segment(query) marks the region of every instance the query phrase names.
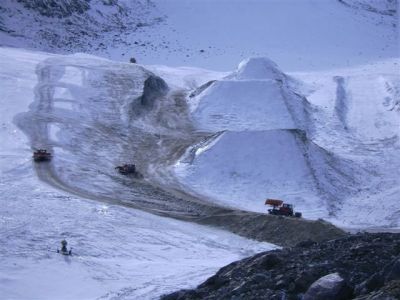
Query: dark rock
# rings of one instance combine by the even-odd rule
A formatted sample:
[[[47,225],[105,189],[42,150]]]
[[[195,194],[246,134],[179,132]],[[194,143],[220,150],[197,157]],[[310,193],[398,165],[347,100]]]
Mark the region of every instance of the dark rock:
[[[262,259],[260,265],[263,267],[267,270],[268,270],[274,267],[282,262],[282,260],[279,256],[274,253],[272,253],[265,255]]]
[[[166,95],[169,89],[168,86],[165,81],[161,78],[157,76],[153,75],[151,75],[145,80],[144,84],[143,93],[140,99],[140,103],[144,106],[149,108],[153,108],[156,100]]]
[[[229,282],[229,279],[227,278],[222,277],[218,276],[215,275],[207,279],[202,286],[212,287],[217,289]]]
[[[303,300],[341,300],[350,299],[350,294],[349,289],[345,280],[337,273],[333,273],[322,277],[312,284],[305,294]]]
[[[400,280],[400,257],[397,258],[385,268],[386,273],[384,276],[385,283],[393,280]]]
[[[358,295],[366,294],[372,291],[376,290],[380,288],[384,285],[384,281],[383,277],[381,273],[375,273],[369,278],[367,280],[356,286],[355,290],[355,294]]]
[[[269,279],[266,275],[261,273],[257,273],[252,279],[253,282],[258,283],[262,283]]]
[[[376,291],[374,291],[366,295],[359,296],[353,299],[356,300],[396,300],[400,299],[400,280],[395,280],[390,282],[380,289]]]
[[[310,239],[303,241],[298,243],[296,246],[296,247],[307,248],[308,248],[317,244],[316,242]]]
[[[49,17],[66,17],[70,16],[75,13],[81,14],[88,10],[90,7],[89,1],[83,0],[71,0],[67,1],[53,0],[18,0],[18,2],[21,2],[26,8],[34,10],[40,13],[41,15]]]
[[[295,286],[295,291],[298,292],[305,292],[312,283],[317,279],[311,272],[304,271],[300,273],[300,274],[295,280],[294,282]]]
[[[208,280],[196,289],[179,294],[180,299],[280,299],[294,300],[307,299],[351,299],[354,295],[360,300],[399,299],[400,283],[398,276],[399,259],[397,246],[400,242],[400,234],[387,233],[366,234],[362,233],[324,242],[299,244],[295,247],[261,253],[249,258],[238,261],[224,267]],[[326,274],[330,274],[332,280],[326,280]],[[356,287],[354,291],[352,287]]]
[[[168,295],[163,296],[163,299],[166,300],[177,300],[182,299],[187,292],[187,290],[182,290],[180,291],[179,291],[172,293]]]

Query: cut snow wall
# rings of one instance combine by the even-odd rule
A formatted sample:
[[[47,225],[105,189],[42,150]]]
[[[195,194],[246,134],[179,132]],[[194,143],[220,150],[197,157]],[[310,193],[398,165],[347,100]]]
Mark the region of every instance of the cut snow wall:
[[[289,86],[293,83],[292,79],[279,70],[275,63],[266,58],[252,58],[241,63],[237,70],[223,80],[212,82],[203,86],[191,93],[190,100],[192,114],[194,121],[199,129],[214,131],[228,130],[232,131],[251,130],[300,129],[306,130],[310,123],[308,115],[311,106],[306,99],[292,90]]]

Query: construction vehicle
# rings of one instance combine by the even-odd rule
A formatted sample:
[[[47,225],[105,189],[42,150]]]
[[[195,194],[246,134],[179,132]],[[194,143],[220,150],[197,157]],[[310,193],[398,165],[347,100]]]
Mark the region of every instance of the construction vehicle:
[[[293,205],[291,204],[285,203],[281,200],[275,199],[266,199],[265,204],[265,205],[269,205],[272,206],[272,209],[268,209],[268,213],[274,215],[287,216],[300,218],[302,217],[302,213],[298,212],[294,212]]]
[[[61,249],[57,249],[57,253],[59,253],[63,255],[70,255],[68,256],[72,255],[72,249],[71,247],[68,251],[67,247],[67,243],[68,244],[66,240],[62,240],[61,243],[61,247],[62,245]]]
[[[50,161],[52,157],[51,153],[44,149],[37,149],[33,154],[33,158],[35,162]]]
[[[125,175],[131,175],[137,178],[143,178],[142,174],[140,174],[137,170],[135,165],[133,164],[126,164],[119,166],[115,167],[116,171],[117,169],[119,173]]]

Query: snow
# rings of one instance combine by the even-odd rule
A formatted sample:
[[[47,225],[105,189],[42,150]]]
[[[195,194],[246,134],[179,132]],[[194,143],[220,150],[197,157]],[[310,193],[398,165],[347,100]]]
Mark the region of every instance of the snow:
[[[202,193],[211,198],[219,199],[225,204],[247,210],[265,212],[264,198],[291,199],[298,209],[303,210],[306,218],[312,217],[316,218],[327,213],[318,197],[312,173],[304,158],[304,154],[298,138],[294,132],[286,130],[269,130],[267,131],[243,131],[239,132],[229,131],[222,134],[215,144],[204,151],[197,151],[195,161],[191,164],[187,165],[183,163],[179,164],[176,170],[179,175],[184,178],[184,182],[196,191]]]
[[[302,103],[302,99],[289,91],[287,84],[295,82],[281,71],[276,64],[266,58],[250,58],[240,63],[237,70],[222,79],[214,82],[206,89],[197,93],[189,99],[193,120],[199,129],[215,131],[226,130],[252,130],[287,129],[302,128],[306,126],[306,116],[300,112],[307,103]]]
[[[320,70],[364,64],[373,61],[397,57],[400,49],[398,29],[398,13],[386,14],[387,10],[396,10],[396,2],[387,0],[367,1],[344,1],[352,5],[346,5],[336,0],[301,0],[270,1],[248,0],[212,0],[194,1],[186,0],[120,1],[115,5],[104,5],[102,1],[91,1],[89,11],[83,17],[76,13],[68,18],[50,18],[41,16],[34,12],[25,10],[21,4],[8,0],[3,3],[3,23],[6,30],[0,32],[1,45],[33,48],[46,51],[65,52],[87,52],[116,60],[127,62],[130,57],[135,57],[139,63],[161,65],[198,67],[222,71],[232,71],[239,61],[254,56],[269,57],[286,71]]]
[[[203,69],[199,68],[187,67],[171,67],[163,65],[145,65],[146,69],[147,69],[156,74],[165,80],[169,86],[174,88],[188,90],[192,90],[212,80],[221,79],[229,74],[228,72],[220,72]]]
[[[165,25],[156,30],[169,41],[173,41],[169,48],[153,50],[136,48],[140,61],[147,63],[166,64],[174,66],[192,66],[203,67],[215,70],[233,70],[238,62],[251,56],[265,56],[270,58],[287,71],[329,69],[335,67],[351,66],[385,58],[395,57],[399,54],[398,31],[392,24],[398,24],[398,16],[389,16],[371,12],[359,7],[351,8],[336,1],[317,1],[313,0],[291,1],[265,1],[251,0],[247,1],[207,0],[203,1],[173,0],[168,1],[159,0],[155,2],[160,13],[166,15]]]
[[[296,73],[292,75],[301,80],[309,87],[308,91],[304,91],[309,102],[318,107],[314,117],[316,130],[313,139],[317,144],[330,152],[335,153],[352,164],[353,173],[349,180],[356,181],[359,192],[354,195],[347,195],[342,207],[334,222],[345,226],[364,227],[372,226],[399,227],[399,213],[398,198],[400,193],[399,168],[400,147],[399,142],[400,125],[399,106],[400,100],[399,93],[400,87],[399,58],[372,63],[348,69],[335,69],[323,72]],[[345,104],[346,109],[338,109],[337,103]],[[341,84],[337,79],[338,76],[344,80]]]
[[[282,71],[278,68],[277,64],[269,59],[264,57],[253,57],[242,61],[239,65],[236,72],[233,73],[230,77],[237,79],[252,80],[268,80],[266,79],[275,80],[283,80],[283,75]]]
[[[124,70],[130,70],[128,66],[92,57],[75,55],[67,57],[11,48],[0,48],[0,85],[1,131],[0,162],[1,172],[0,189],[3,195],[0,207],[0,292],[3,299],[26,299],[30,298],[51,299],[113,299],[117,297],[121,299],[153,299],[164,293],[194,286],[204,280],[225,264],[263,250],[274,249],[273,245],[247,240],[224,231],[157,216],[130,208],[88,200],[49,186],[39,180],[32,164],[30,143],[24,134],[14,123],[15,116],[28,110],[40,88],[54,92],[55,99],[66,98],[73,102],[72,108],[55,108],[54,115],[60,121],[51,124],[49,131],[55,147],[55,166],[66,168],[73,158],[65,148],[68,141],[64,122],[70,118],[76,122],[84,115],[87,120],[86,110],[79,106],[77,99],[85,99],[93,92],[87,82],[95,83],[91,72],[102,74],[104,68],[109,68],[122,81]],[[50,61],[54,66],[48,77],[63,86],[55,90],[56,85],[50,81],[46,84],[38,80],[38,72],[45,70]],[[55,252],[64,237],[74,253],[71,257],[63,256]],[[62,64],[66,66],[64,73],[57,71]],[[97,82],[98,96],[103,91]],[[124,97],[120,94],[112,94],[120,100]],[[70,110],[79,108],[80,113]],[[77,151],[74,155],[85,155]]]
[[[234,81],[225,80],[216,82],[205,92],[197,96],[202,99],[197,101],[197,106],[192,102],[193,118],[199,129],[206,130],[257,130],[270,129],[297,128],[290,114],[284,100],[278,83],[274,81],[242,81],[238,82]]]
[[[192,117],[198,129],[218,134],[217,138],[211,137],[210,142],[194,145],[176,165],[174,169],[180,182],[195,193],[233,207],[265,213],[264,198],[276,198],[294,204],[296,210],[301,211],[306,218],[323,218],[341,226],[362,228],[382,226],[387,227],[400,227],[398,201],[400,181],[399,165],[400,149],[399,140],[400,118],[399,114],[400,88],[399,59],[393,59],[352,68],[327,71],[284,74],[277,66],[268,59],[255,58],[240,63],[238,69],[222,79],[216,81],[188,101],[192,108]]]
[[[134,159],[161,186],[192,193],[219,204],[252,211],[265,212],[264,198],[278,198],[290,203],[308,219],[323,218],[346,228],[382,230],[400,228],[400,131],[400,94],[398,13],[392,1],[341,1],[226,1],[154,0],[155,6],[147,1],[119,1],[117,6],[106,6],[101,0],[92,2],[86,17],[74,13],[70,18],[50,18],[25,10],[20,2],[5,1],[1,8],[1,45],[65,53],[80,51],[87,52],[68,56],[13,48],[0,47],[0,138],[0,190],[3,196],[0,207],[0,295],[7,299],[39,298],[44,299],[153,299],[164,293],[195,286],[226,264],[259,251],[273,249],[274,245],[247,240],[227,232],[150,214],[125,205],[137,201],[161,210],[166,207],[179,213],[185,209],[157,191],[148,200],[144,191],[152,186],[128,181],[113,172],[114,166]],[[189,106],[191,132],[180,131],[180,115],[164,119],[163,109],[138,121],[129,114],[133,100],[141,95],[143,81],[151,72],[162,77],[171,89],[166,100],[186,101]],[[36,147],[48,147],[55,154],[49,171],[59,175],[55,179],[31,162],[32,149]],[[73,257],[64,257],[55,252],[64,237],[73,248]],[[124,63],[134,56],[142,65]],[[167,145],[176,143],[176,148],[167,153]],[[110,202],[116,199],[124,200],[116,206]],[[149,161],[147,170],[139,161]]]

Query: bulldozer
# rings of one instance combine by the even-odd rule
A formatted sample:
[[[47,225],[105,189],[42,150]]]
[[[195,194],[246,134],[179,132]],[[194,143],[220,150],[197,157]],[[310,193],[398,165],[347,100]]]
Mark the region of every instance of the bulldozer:
[[[265,205],[269,205],[273,207],[270,209],[268,209],[268,213],[273,215],[284,216],[288,216],[292,217],[301,218],[303,213],[299,212],[294,212],[293,205],[291,204],[285,203],[281,200],[275,199],[266,199],[265,204]]]
[[[121,165],[114,168],[121,174],[124,175],[130,175],[134,177],[139,179],[143,178],[143,175],[137,171],[135,164],[125,164]]]
[[[46,150],[44,149],[37,149],[33,154],[33,158],[35,162],[50,161],[52,157],[52,154]]]

